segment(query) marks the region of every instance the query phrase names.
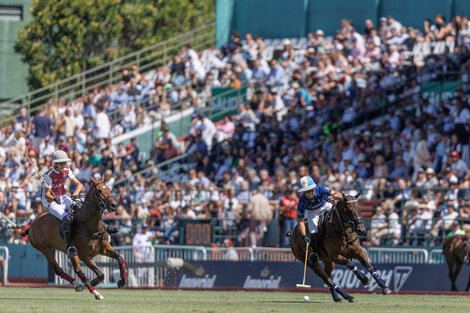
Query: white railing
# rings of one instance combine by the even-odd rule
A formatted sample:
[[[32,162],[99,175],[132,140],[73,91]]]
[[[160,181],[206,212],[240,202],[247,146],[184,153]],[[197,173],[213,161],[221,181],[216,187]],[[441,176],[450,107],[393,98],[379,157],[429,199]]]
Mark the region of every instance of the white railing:
[[[408,248],[388,248],[372,247],[367,249],[367,253],[369,258],[372,263],[397,263],[420,264],[424,264],[428,262],[429,258],[429,254],[426,249]]]
[[[9,250],[8,248],[4,246],[0,246],[0,267],[2,274],[2,283],[4,286],[8,284],[8,274],[9,254]]]
[[[436,249],[431,250],[429,254],[429,258],[428,263],[433,264],[442,264],[446,262],[442,249],[440,249],[436,248]]]

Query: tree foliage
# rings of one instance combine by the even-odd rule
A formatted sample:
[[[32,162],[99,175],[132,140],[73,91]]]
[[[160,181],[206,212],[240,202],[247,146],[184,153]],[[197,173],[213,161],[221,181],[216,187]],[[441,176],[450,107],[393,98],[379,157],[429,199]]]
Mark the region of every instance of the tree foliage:
[[[206,17],[214,11],[214,0],[142,0],[138,1],[114,0],[34,0],[31,9],[33,20],[17,34],[18,39],[14,49],[21,54],[24,62],[29,65],[28,85],[32,89],[37,89],[74,75],[128,53],[172,37],[196,27],[212,22]]]

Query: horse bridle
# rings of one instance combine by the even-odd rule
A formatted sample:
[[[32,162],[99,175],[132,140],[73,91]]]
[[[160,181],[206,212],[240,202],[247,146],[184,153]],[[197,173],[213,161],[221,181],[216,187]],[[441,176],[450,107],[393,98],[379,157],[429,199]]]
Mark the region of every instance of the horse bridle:
[[[342,232],[343,233],[345,233],[345,228],[351,228],[353,232],[356,232],[357,228],[358,225],[362,223],[362,218],[360,217],[354,220],[352,216],[350,216],[351,212],[351,211],[345,208],[347,220],[344,224],[339,213],[337,209],[337,206],[335,206],[334,209],[336,212]],[[358,199],[356,199],[348,200],[344,198],[345,202],[344,202],[346,207],[346,204],[358,202]]]
[[[99,207],[101,213],[102,213],[106,210],[108,210],[109,213],[111,204],[107,203],[109,198],[113,197],[112,196],[111,191],[109,194],[106,198],[102,199],[96,190],[99,184],[104,184],[104,182],[100,182],[97,184],[93,184],[93,191],[94,195],[99,201],[98,207]]]

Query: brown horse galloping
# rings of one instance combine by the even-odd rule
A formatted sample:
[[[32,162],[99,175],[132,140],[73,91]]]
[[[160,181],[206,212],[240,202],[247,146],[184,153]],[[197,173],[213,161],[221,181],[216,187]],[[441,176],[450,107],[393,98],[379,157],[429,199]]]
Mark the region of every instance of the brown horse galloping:
[[[364,286],[368,284],[369,280],[354,264],[351,260],[353,258],[359,261],[369,272],[381,288],[384,295],[390,294],[391,290],[387,286],[376,270],[370,263],[365,251],[360,245],[356,232],[361,235],[365,233],[365,228],[361,218],[358,206],[358,198],[360,194],[354,197],[344,195],[326,217],[325,223],[319,224],[321,241],[318,245],[319,249],[318,253],[320,259],[324,265],[324,269],[319,262],[313,264],[308,260],[308,267],[317,274],[329,288],[335,303],[344,301],[339,297],[337,293],[350,302],[358,302],[355,298],[351,296],[334,283],[331,276],[335,264],[346,265],[356,276]],[[305,254],[306,248],[304,240],[297,225],[292,233],[291,244],[291,248],[292,252],[297,259],[303,263],[305,260]]]
[[[94,294],[97,301],[104,298],[94,287],[103,281],[104,275],[94,262],[92,258],[99,254],[104,255],[117,260],[119,264],[121,281],[120,279],[116,285],[120,288],[124,286],[127,275],[124,258],[115,252],[108,242],[108,235],[102,221],[102,215],[104,211],[114,212],[117,207],[117,202],[111,194],[110,190],[103,182],[99,182],[92,178],[92,184],[85,198],[83,207],[76,213],[73,226],[73,243],[77,249],[79,255],[70,259],[75,272],[90,292]],[[31,224],[27,232],[32,246],[42,253],[53,267],[56,274],[74,285],[76,291],[83,291],[82,285],[60,268],[53,255],[52,248],[66,252],[66,245],[64,239],[60,238],[59,231],[60,221],[48,212],[44,212],[35,219]],[[88,281],[81,269],[80,260],[98,276],[91,281]]]
[[[443,253],[445,257],[449,272],[449,277],[451,281],[451,291],[458,291],[456,284],[457,277],[460,273],[465,262],[465,258],[469,253],[470,247],[466,240],[465,236],[454,236],[445,240],[443,244]],[[470,287],[470,276],[465,290],[465,291],[469,291]]]

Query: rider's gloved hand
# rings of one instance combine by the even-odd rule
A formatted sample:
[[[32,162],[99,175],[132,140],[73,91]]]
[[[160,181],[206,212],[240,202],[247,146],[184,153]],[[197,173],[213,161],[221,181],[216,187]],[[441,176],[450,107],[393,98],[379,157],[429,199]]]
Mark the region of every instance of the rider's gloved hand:
[[[61,202],[60,198],[56,196],[53,200],[55,202],[60,205],[61,203]]]
[[[307,235],[306,234],[303,238],[305,242],[306,245],[310,245],[311,241],[310,237]]]
[[[78,199],[79,196],[77,195],[73,195],[72,194],[71,199],[74,200]]]

